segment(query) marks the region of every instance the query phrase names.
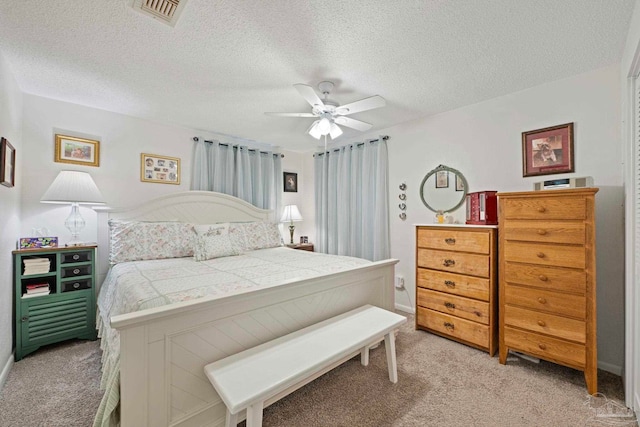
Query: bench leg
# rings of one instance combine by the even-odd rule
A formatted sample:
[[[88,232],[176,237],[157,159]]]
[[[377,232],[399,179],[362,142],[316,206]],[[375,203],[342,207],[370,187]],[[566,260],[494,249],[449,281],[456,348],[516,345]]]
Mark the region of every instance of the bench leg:
[[[395,336],[393,330],[391,332],[385,335],[385,345],[389,376],[390,381],[393,383],[397,383],[398,379],[397,374],[397,367],[395,345]]]
[[[225,426],[228,427],[237,427],[238,422],[238,418],[237,414],[231,414],[229,410],[227,408],[226,415],[226,421]]]
[[[369,362],[369,351],[370,347],[368,345],[361,350],[361,364],[364,366],[368,366]]]
[[[252,405],[247,408],[246,427],[262,427],[263,407],[263,402],[258,402]]]

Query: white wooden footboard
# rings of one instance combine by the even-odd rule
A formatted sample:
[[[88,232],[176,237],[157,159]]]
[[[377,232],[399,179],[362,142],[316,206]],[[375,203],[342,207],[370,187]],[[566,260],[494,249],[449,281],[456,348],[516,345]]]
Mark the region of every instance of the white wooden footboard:
[[[206,364],[366,304],[370,304],[394,311],[394,267],[398,260],[391,259],[320,277],[291,282],[279,286],[222,298],[197,300],[114,317],[111,323],[120,333],[121,426],[126,427],[155,426],[181,426],[224,425],[225,407],[204,374],[203,368]]]

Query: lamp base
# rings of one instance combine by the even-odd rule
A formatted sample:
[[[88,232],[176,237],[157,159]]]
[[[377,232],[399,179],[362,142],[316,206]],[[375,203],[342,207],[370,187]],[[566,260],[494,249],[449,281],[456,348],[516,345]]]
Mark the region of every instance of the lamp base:
[[[293,239],[295,227],[292,222],[290,226],[289,224],[290,236],[290,244],[292,244],[294,243]]]

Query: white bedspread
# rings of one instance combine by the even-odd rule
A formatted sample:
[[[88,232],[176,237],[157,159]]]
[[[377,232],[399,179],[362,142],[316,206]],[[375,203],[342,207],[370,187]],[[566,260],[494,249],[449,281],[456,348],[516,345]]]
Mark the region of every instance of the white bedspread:
[[[286,283],[294,280],[320,276],[329,273],[346,270],[371,262],[357,258],[322,254],[282,247],[251,251],[242,255],[197,262],[191,257],[159,260],[128,262],[115,265],[109,271],[98,296],[98,325],[103,353],[103,367],[102,386],[106,392],[93,425],[109,425],[119,398],[119,339],[117,331],[109,327],[111,317],[118,315],[207,296],[217,296],[222,297]]]

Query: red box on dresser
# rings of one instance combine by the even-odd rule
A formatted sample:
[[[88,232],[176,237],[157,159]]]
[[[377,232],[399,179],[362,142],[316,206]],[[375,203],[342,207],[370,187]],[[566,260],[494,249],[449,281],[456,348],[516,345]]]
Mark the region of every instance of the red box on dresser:
[[[494,225],[498,224],[497,209],[497,191],[479,191],[481,192],[468,193],[466,197],[466,224],[485,225]]]

